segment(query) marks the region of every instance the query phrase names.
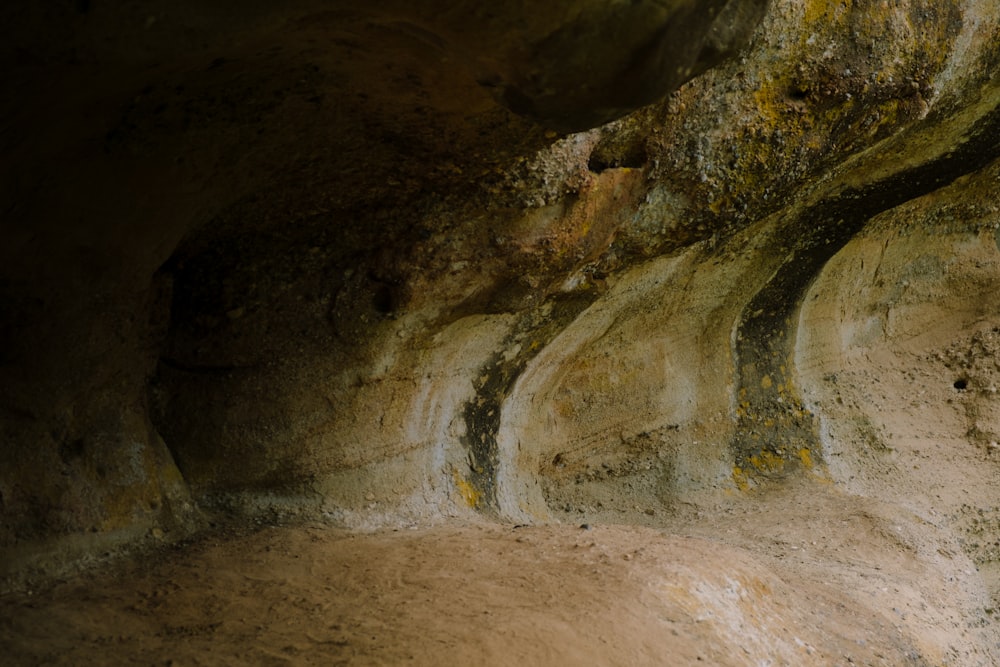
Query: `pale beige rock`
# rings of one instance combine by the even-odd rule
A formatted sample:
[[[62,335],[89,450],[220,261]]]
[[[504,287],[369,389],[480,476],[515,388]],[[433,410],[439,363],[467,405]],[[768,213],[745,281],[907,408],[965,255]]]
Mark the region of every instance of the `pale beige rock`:
[[[1000,603],[1000,503],[994,481],[1000,440],[997,161],[1000,155],[999,4],[980,0],[857,2],[772,0],[758,25],[753,3],[608,2],[493,3],[298,1],[234,9],[188,1],[115,8],[103,3],[5,3],[0,56],[11,92],[0,100],[4,162],[0,190],[0,566],[5,590],[27,587],[126,546],[178,541],[202,526],[312,520],[376,535],[362,537],[292,528],[221,545],[213,565],[238,572],[270,546],[322,561],[325,547],[341,547],[402,605],[415,609],[378,626],[399,640],[375,646],[358,631],[360,660],[395,659],[456,622],[454,590],[503,595],[506,625],[464,614],[464,643],[486,632],[497,664],[510,644],[525,643],[524,660],[657,658],[665,650],[733,665],[779,657],[789,664],[827,664],[848,654],[867,664],[997,665],[995,611]],[[192,573],[174,626],[116,608],[123,626],[175,635],[212,624],[203,611],[277,593],[265,585],[216,593]],[[315,589],[302,571],[303,606],[333,604],[344,623],[380,624],[358,574],[334,580],[357,598]],[[623,548],[595,593],[577,537],[604,530]],[[554,553],[537,568],[510,541],[508,523],[530,523]],[[664,629],[661,612],[703,631],[639,649],[628,641]],[[746,40],[746,48],[652,105],[621,115],[677,85],[722,50]],[[581,614],[601,625],[618,615],[629,620],[606,646],[571,620]],[[565,604],[565,616],[515,591],[526,570],[545,580],[533,591]],[[653,66],[675,42],[691,48],[668,57],[692,72],[674,76]],[[81,642],[105,637],[82,616],[65,613]],[[139,661],[169,659],[169,642],[136,648]],[[648,562],[631,544],[663,539],[659,555]],[[438,562],[453,549],[486,572]],[[242,635],[226,614],[219,637],[235,645]],[[30,663],[47,650],[26,639],[18,648]],[[254,657],[279,659],[278,633]],[[47,634],[29,635],[7,620],[4,641]],[[423,555],[416,571],[401,563],[410,548]],[[409,541],[390,532],[414,527],[427,531]],[[127,585],[115,594],[120,608],[135,601]],[[604,28],[615,34],[599,46],[589,40]],[[777,630],[792,622],[801,644]],[[658,40],[681,29],[691,41]],[[346,656],[339,634],[329,655]],[[837,632],[819,637],[819,617]],[[60,606],[50,595],[39,615]]]

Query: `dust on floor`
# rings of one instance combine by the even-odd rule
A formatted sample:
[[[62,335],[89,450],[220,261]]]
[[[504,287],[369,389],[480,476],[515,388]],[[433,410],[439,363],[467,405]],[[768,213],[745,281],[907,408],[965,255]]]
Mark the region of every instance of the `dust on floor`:
[[[711,508],[686,508],[657,528],[605,524],[518,526],[483,523],[410,528],[371,534],[350,533],[318,524],[272,526],[252,533],[217,535],[158,557],[140,559],[29,594],[21,593],[0,598],[0,641],[7,665],[127,664],[186,665],[412,664],[549,665],[993,665],[998,638],[972,562],[932,528],[896,509],[844,494],[820,480],[805,480],[787,488],[761,492]]]

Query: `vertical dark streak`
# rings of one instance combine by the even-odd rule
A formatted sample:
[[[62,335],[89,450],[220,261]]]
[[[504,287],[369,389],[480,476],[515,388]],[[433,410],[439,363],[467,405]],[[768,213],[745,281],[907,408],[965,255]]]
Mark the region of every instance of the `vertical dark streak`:
[[[463,413],[466,429],[462,442],[468,453],[468,468],[462,474],[478,495],[477,509],[494,512],[497,508],[496,472],[498,464],[497,437],[501,419],[502,406],[520,376],[530,361],[596,299],[597,294],[591,291],[556,296],[548,301],[552,311],[544,315],[541,308],[532,309],[522,318],[499,351],[493,354],[488,362],[483,366],[475,383],[476,397],[466,404]],[[505,356],[504,350],[519,345],[519,351],[511,356]]]

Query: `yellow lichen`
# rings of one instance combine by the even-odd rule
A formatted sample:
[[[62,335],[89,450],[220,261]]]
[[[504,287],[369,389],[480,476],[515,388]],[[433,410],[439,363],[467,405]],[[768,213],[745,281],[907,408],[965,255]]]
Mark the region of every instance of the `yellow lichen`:
[[[798,452],[799,458],[802,464],[805,468],[810,469],[813,467],[813,462],[810,450],[807,448],[801,448]]]
[[[842,24],[848,16],[853,4],[850,0],[814,0],[811,2],[807,2],[805,6],[805,14],[804,18],[806,24],[818,24],[827,27],[833,19],[838,23]]]
[[[739,490],[744,492],[749,491],[750,487],[749,479],[744,471],[738,466],[734,466],[732,472],[732,477],[735,484]]]
[[[786,462],[781,456],[768,450],[762,450],[760,454],[750,457],[750,462],[758,471],[766,473],[773,473],[783,471]]]
[[[477,489],[467,480],[462,477],[456,469],[452,471],[454,481],[457,489],[460,495],[471,508],[476,508],[479,504],[483,494]]]

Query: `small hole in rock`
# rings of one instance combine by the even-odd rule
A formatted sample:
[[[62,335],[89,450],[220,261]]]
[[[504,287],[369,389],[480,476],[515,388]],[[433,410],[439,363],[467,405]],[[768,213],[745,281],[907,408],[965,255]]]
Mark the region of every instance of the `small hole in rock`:
[[[588,160],[588,170],[598,174],[610,169],[620,168],[639,169],[644,168],[649,159],[645,145],[637,141],[629,145],[612,146],[608,145],[598,145],[594,150]]]
[[[372,300],[372,305],[377,312],[384,314],[390,314],[394,309],[393,296],[391,288],[386,285],[380,285],[376,290]]]
[[[968,383],[965,378],[958,378],[953,384],[954,388],[960,391],[967,389]]]
[[[800,86],[794,86],[789,89],[787,94],[789,99],[796,101],[804,101],[809,97],[810,93],[809,87],[798,85]]]

